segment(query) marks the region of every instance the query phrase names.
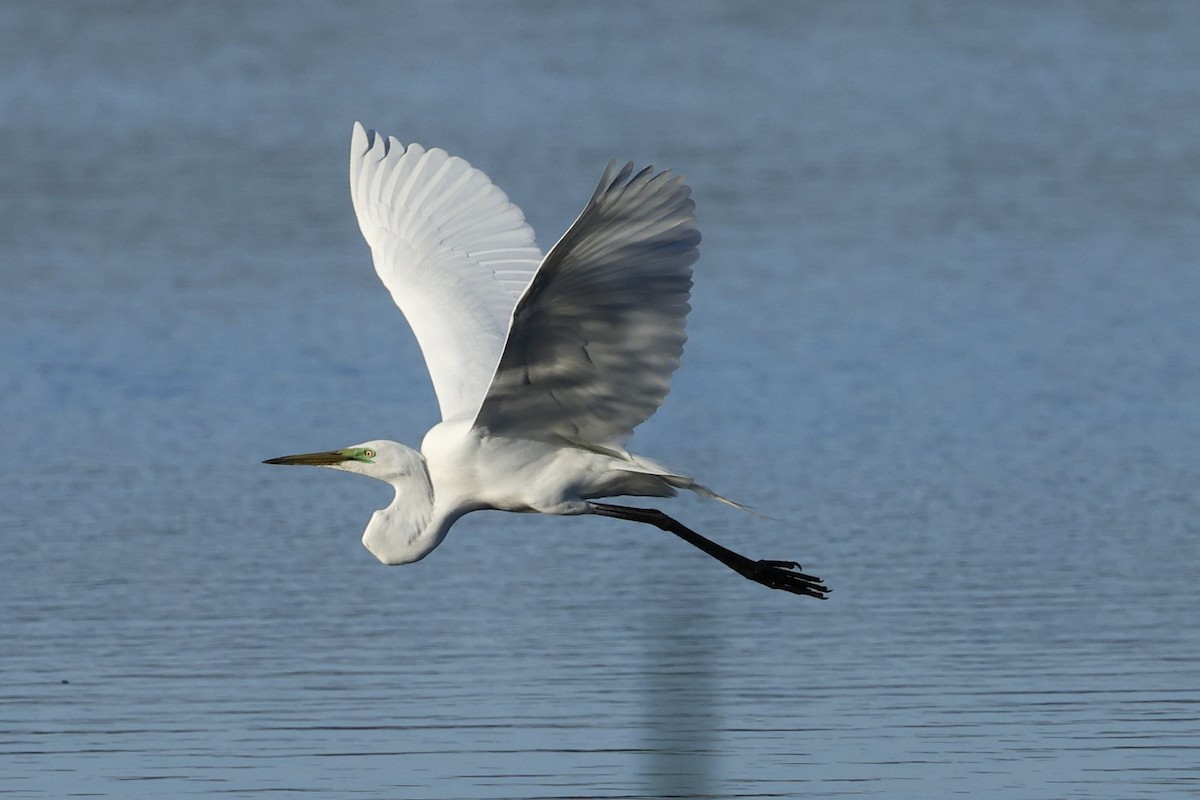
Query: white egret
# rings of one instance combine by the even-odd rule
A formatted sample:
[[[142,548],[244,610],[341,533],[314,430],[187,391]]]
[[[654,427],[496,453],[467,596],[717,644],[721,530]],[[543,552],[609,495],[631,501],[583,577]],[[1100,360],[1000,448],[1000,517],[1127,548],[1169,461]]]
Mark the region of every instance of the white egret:
[[[627,438],[661,405],[682,352],[693,265],[699,240],[689,188],[680,177],[610,161],[590,201],[563,237],[543,256],[521,211],[484,174],[460,158],[365,130],[356,122],[351,142],[350,185],[354,209],[378,274],[414,330],[434,385],[442,418],[425,436],[420,452],[392,441],[372,441],[339,450],[273,458],[264,463],[321,466],[376,478],[394,486],[395,500],[372,516],[361,541],[385,565],[415,562],[433,551],[463,514],[482,509],[561,515],[594,514],[653,525],[674,534],[756,583],[822,599],[829,589],[793,561],[752,560],[712,542],[658,510],[596,502],[611,496],[669,497],[684,489],[737,506],[688,477],[625,450]]]

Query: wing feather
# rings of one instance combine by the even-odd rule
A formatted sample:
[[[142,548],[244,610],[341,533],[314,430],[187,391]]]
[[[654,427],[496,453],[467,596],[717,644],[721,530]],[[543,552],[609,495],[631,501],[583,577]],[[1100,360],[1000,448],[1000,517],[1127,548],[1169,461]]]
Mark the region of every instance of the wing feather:
[[[443,419],[475,415],[500,358],[514,306],[542,260],[531,229],[519,208],[479,170],[440,149],[411,144],[406,147],[393,137],[384,137],[355,123],[352,136],[350,168],[351,196],[359,226],[370,247],[376,271],[414,331],[434,385]]]
[[[648,167],[634,174],[631,162],[618,171],[611,161],[585,210],[546,257],[515,308],[502,356],[475,423],[494,432],[539,439],[556,438],[592,445],[620,445],[661,405],[682,354],[693,264],[698,256],[699,235],[689,188],[680,177]]]

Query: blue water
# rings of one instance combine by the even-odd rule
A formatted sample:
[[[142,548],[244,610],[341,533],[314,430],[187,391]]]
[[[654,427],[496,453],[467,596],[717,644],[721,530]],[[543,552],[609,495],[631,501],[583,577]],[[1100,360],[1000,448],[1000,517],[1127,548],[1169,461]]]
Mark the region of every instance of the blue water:
[[[711,798],[817,797],[1158,798],[1200,795],[1200,138],[1200,9],[1192,3],[937,4],[684,4],[2,4],[0,25],[0,795],[16,797]],[[729,546],[757,557],[797,558],[835,589],[824,603],[762,589],[661,532],[611,521],[472,514],[426,562],[393,570],[378,566],[357,541],[371,511],[389,501],[387,486],[347,476],[261,466],[262,458],[385,437],[417,443],[437,411],[414,340],[373,274],[349,206],[345,168],[352,120],[469,157],[521,204],[547,247],[572,220],[610,155],[673,167],[691,176],[704,236],[685,361],[663,410],[634,438],[635,447],[772,516],[766,521],[697,499],[670,501],[675,516]]]

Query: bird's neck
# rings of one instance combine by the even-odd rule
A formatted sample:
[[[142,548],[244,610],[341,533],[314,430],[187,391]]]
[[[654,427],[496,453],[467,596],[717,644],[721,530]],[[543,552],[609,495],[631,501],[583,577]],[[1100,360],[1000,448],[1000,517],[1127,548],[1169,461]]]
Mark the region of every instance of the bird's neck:
[[[439,523],[434,514],[434,490],[427,471],[422,463],[420,470],[390,481],[396,492],[393,502],[386,508],[375,512],[363,536],[363,545],[382,562],[388,565],[410,563],[421,559],[437,546],[444,537],[449,524]]]

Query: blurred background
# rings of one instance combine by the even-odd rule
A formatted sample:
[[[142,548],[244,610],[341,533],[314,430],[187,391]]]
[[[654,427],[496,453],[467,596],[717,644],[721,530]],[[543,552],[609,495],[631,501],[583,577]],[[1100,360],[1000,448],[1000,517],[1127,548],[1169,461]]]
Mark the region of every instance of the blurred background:
[[[238,795],[438,798],[879,797],[1179,797],[1200,795],[1200,588],[1200,138],[1200,7],[1190,3],[738,3],[0,3],[0,676],[0,781],[8,797]],[[796,558],[835,589],[826,603],[765,590],[661,532],[613,521],[472,514],[420,565],[385,570],[357,542],[372,510],[390,501],[387,486],[347,476],[263,467],[261,459],[386,437],[416,445],[438,411],[414,338],[375,276],[350,208],[346,174],[352,121],[468,158],[521,205],[546,249],[580,211],[610,155],[688,173],[704,235],[684,361],[667,402],[631,446],[769,515],[767,521],[692,498],[669,502],[668,513],[732,548],[756,557]]]

